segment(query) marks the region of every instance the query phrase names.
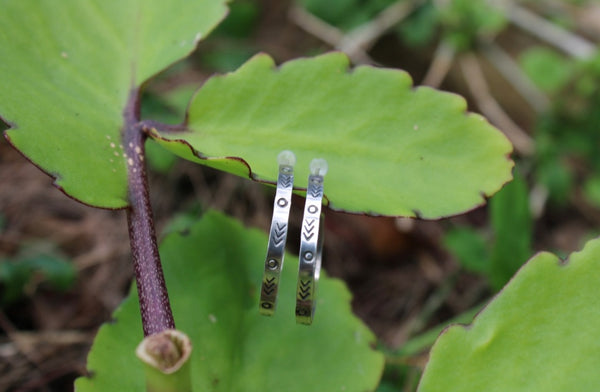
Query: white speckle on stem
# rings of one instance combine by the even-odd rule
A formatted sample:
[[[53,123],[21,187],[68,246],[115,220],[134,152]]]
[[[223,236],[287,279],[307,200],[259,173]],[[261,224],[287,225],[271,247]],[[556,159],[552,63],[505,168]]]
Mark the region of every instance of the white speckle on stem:
[[[128,158],[127,161],[128,165],[133,166],[133,162],[134,163],[132,158]]]
[[[214,314],[210,314],[209,313],[208,318],[211,323],[215,323],[217,322],[217,318]]]
[[[413,131],[414,129],[415,131],[419,129],[419,125],[417,124],[416,123],[413,127]]]
[[[68,54],[67,53],[63,51],[60,55],[61,55],[61,57],[65,59],[68,58]]]

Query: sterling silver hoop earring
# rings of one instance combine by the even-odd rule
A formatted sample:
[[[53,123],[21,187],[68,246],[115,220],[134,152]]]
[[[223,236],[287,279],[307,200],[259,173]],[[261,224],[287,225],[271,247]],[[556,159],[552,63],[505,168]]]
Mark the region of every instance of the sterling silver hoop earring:
[[[275,310],[281,271],[283,265],[291,202],[294,179],[293,170],[296,159],[292,151],[284,150],[278,156],[279,170],[276,193],[267,251],[264,268],[259,309],[260,313],[264,315],[272,316]]]
[[[310,163],[310,168],[303,219],[302,224],[296,301],[296,323],[310,325],[313,321],[316,304],[316,298],[317,284],[319,279],[322,259],[323,235],[323,227],[324,217],[321,213],[323,193],[323,181],[328,169],[327,162],[323,159],[315,159]]]

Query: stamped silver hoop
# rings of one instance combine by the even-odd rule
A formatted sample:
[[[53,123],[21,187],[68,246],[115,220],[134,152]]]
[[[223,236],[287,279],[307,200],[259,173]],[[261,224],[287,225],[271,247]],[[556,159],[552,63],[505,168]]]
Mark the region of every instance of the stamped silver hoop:
[[[322,260],[323,234],[323,227],[324,217],[322,213],[323,184],[324,176],[327,171],[327,162],[322,159],[315,159],[311,163],[307,189],[305,206],[302,224],[297,288],[296,297],[296,323],[310,325],[313,321],[316,305],[316,295]]]
[[[281,270],[283,266],[287,233],[293,186],[294,179],[293,170],[295,163],[295,157],[292,152],[287,150],[281,152],[278,157],[279,170],[276,193],[268,243],[267,254],[265,260],[259,308],[260,314],[271,316],[274,314],[280,278]]]

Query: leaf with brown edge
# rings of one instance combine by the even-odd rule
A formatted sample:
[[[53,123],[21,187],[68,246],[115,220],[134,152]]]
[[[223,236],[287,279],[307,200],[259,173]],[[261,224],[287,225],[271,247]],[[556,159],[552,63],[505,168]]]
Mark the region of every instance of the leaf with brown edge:
[[[54,184],[69,196],[89,205],[107,208],[122,208],[127,206],[127,166],[121,139],[124,111],[129,98],[151,77],[173,63],[188,55],[195,47],[197,42],[208,34],[226,14],[225,0],[84,0],[0,0],[0,110],[0,115],[12,127],[4,133],[9,142],[38,167],[56,179]]]
[[[508,157],[512,148],[506,137],[479,115],[466,112],[466,101],[459,96],[424,87],[413,88],[411,78],[403,71],[363,66],[349,70],[348,58],[339,52],[316,57],[294,60],[277,67],[269,56],[260,53],[233,73],[210,78],[197,93],[190,104],[185,132],[151,129],[151,136],[166,148],[186,159],[260,181],[275,183],[277,174],[276,156],[284,149],[292,150],[297,157],[295,188],[305,189],[311,159],[324,157],[330,165],[325,180],[325,194],[331,208],[348,212],[395,216],[420,216],[424,218],[437,218],[463,212],[481,204],[511,178],[512,161]]]
[[[595,391],[600,389],[600,375],[597,364],[600,357],[600,344],[597,337],[600,324],[598,285],[600,278],[600,240],[596,239],[587,243],[582,251],[574,253],[564,262],[551,253],[540,253],[525,264],[502,290],[475,318],[470,326],[455,325],[448,328],[441,334],[431,350],[429,360],[419,386],[418,392],[542,391],[546,392],[573,391]]]

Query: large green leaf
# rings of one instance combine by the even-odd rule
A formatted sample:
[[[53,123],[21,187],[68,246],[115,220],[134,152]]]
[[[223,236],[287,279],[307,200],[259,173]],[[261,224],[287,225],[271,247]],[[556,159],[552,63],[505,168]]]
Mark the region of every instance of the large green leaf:
[[[275,159],[282,149],[293,150],[298,158],[295,180],[295,187],[306,188],[309,162],[318,157],[327,159],[330,171],[325,180],[325,193],[331,207],[344,211],[435,218],[462,212],[484,202],[484,197],[493,194],[509,179],[512,162],[507,156],[511,150],[510,142],[479,115],[465,113],[466,104],[463,98],[424,87],[413,89],[409,75],[401,71],[361,66],[349,72],[347,58],[342,53],[332,53],[314,58],[291,61],[276,69],[271,58],[263,54],[254,57],[234,73],[212,78],[198,91],[189,108],[188,131],[179,133],[153,131],[153,137],[160,140],[163,146],[184,158],[262,181],[275,182],[278,170]]]
[[[56,179],[56,185],[69,195],[85,203],[105,208],[121,208],[127,205],[126,165],[120,144],[124,108],[131,90],[138,87],[150,77],[188,54],[195,46],[225,15],[225,0],[0,0],[0,115],[14,128],[6,132],[7,139],[34,163]]]
[[[581,252],[572,254],[567,261],[562,261],[552,254],[540,253],[526,264],[521,269],[490,304],[478,315],[470,326],[452,326],[442,333],[431,351],[431,355],[420,384],[419,392],[542,391],[546,392],[573,391],[600,391],[600,375],[598,371],[600,318],[598,288],[600,277],[600,239],[589,242]]]
[[[349,292],[340,281],[322,276],[319,286],[319,299],[314,323],[310,327],[295,324],[294,308],[298,260],[288,254],[283,271],[277,311],[274,317],[260,316],[258,309],[258,300],[267,236],[256,230],[247,230],[235,221],[217,213],[209,213],[187,231],[168,235],[161,246],[164,269],[177,327],[189,335],[194,345],[191,366],[195,391],[242,391],[246,392],[281,391],[349,391],[363,392],[375,389],[383,368],[383,356],[370,347],[374,340],[372,333],[351,313]],[[137,298],[134,288],[130,296],[115,314],[116,322],[101,327],[88,359],[91,377],[76,380],[77,392],[108,391],[145,391],[142,365],[135,358],[135,346],[143,339]]]

